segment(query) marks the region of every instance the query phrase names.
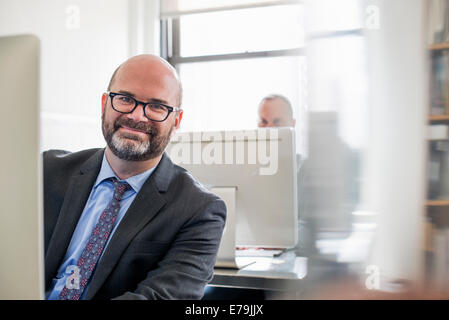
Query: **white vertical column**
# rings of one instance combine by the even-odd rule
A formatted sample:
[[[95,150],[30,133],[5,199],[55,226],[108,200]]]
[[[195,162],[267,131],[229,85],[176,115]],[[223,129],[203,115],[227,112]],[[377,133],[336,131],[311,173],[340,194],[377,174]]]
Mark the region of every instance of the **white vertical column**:
[[[147,53],[158,55],[160,54],[160,0],[129,0],[128,5],[128,13],[129,21],[128,25],[129,41],[129,56],[133,56],[138,54]]]
[[[379,28],[366,30],[370,96],[370,129],[362,191],[363,203],[366,209],[378,215],[378,229],[372,254],[368,263],[377,266],[380,274],[380,289],[386,289],[385,284],[396,279],[421,280],[423,268],[423,224],[424,218],[426,138],[425,131],[427,108],[427,94],[426,59],[424,35],[424,0],[378,0],[366,1],[368,5],[379,8]]]

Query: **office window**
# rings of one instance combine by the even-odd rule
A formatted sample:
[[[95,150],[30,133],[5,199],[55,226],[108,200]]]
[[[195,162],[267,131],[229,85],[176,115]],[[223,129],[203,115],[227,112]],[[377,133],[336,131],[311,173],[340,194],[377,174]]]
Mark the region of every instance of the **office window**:
[[[305,40],[303,25],[303,6],[296,4],[281,5],[207,12],[183,15],[173,18],[166,18],[161,21],[162,39],[161,43],[162,55],[177,68],[184,86],[183,106],[184,116],[180,131],[227,130],[249,129],[257,127],[257,110],[260,100],[265,96],[271,94],[282,94],[291,101],[298,128],[304,129],[301,118],[305,108],[305,81],[306,61],[303,49]]]
[[[180,55],[184,57],[245,52],[278,50],[304,47],[304,36],[301,24],[302,18],[302,8],[297,5],[285,5],[237,10],[232,10],[199,14],[186,15],[179,18],[180,30]]]

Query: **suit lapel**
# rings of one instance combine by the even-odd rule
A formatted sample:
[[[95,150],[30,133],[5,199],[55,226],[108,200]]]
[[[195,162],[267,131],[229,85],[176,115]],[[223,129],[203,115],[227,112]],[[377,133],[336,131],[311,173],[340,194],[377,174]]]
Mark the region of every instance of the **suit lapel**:
[[[96,294],[119,260],[123,252],[137,233],[150,221],[154,218],[166,202],[165,197],[160,194],[167,190],[173,170],[173,164],[169,158],[164,154],[156,169],[144,184],[118,226],[110,241],[102,258],[97,266],[86,295],[86,299],[91,299]]]
[[[104,149],[98,151],[81,166],[80,172],[71,178],[61,209],[45,258],[46,264],[45,272],[47,284],[56,273],[64,257],[81,214],[87,201],[101,166],[101,162],[103,157]]]

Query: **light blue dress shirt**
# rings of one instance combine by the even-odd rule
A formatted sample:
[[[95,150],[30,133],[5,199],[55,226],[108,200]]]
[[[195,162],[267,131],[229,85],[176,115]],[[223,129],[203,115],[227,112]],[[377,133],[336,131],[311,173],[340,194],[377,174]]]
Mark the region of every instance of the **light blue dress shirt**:
[[[113,195],[113,186],[112,182],[106,179],[114,177],[121,181],[114,173],[104,155],[103,158],[101,168],[84,209],[74,232],[62,264],[58,270],[57,275],[52,281],[51,287],[46,294],[47,300],[57,300],[66,283],[68,277],[73,273],[73,269],[87,244],[93,229],[97,223],[101,214],[111,200]],[[130,206],[139,191],[156,167],[137,175],[124,180],[131,186],[124,194],[120,203],[120,209],[114,226],[100,258],[101,259],[109,242],[121,220]],[[85,289],[81,297],[83,300],[88,290],[89,283]]]

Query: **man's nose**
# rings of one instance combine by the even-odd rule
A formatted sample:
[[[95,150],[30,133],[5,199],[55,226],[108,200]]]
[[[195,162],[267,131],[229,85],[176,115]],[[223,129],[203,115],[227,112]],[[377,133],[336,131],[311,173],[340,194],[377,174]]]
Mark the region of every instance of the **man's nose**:
[[[145,115],[144,111],[145,105],[141,103],[138,103],[138,104],[133,111],[133,112],[128,114],[128,118],[132,119],[137,122],[144,122],[149,120]]]

